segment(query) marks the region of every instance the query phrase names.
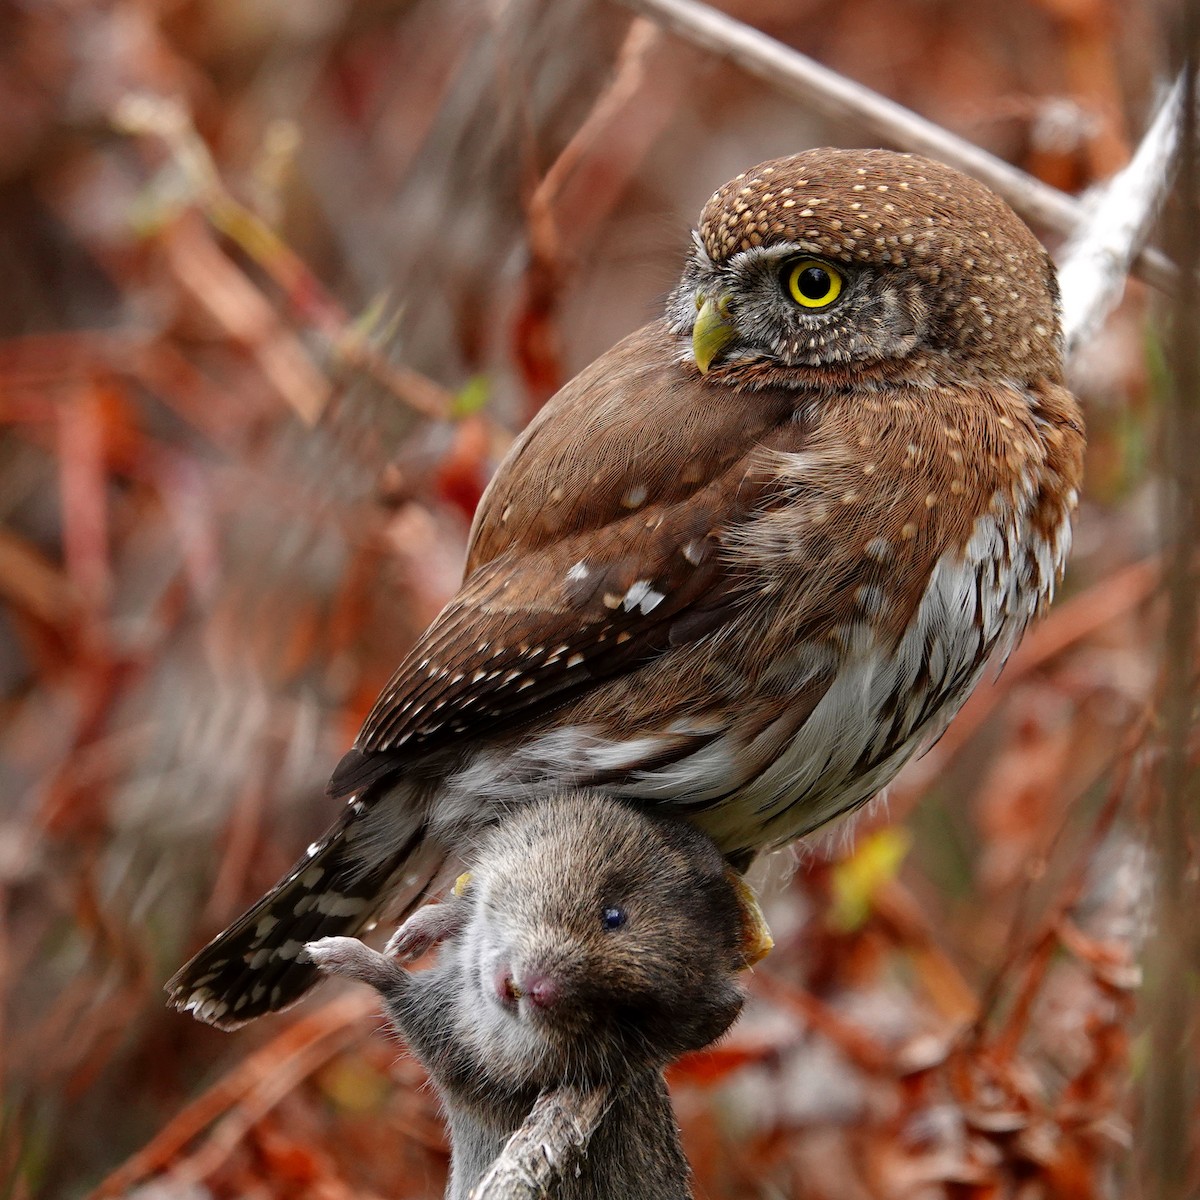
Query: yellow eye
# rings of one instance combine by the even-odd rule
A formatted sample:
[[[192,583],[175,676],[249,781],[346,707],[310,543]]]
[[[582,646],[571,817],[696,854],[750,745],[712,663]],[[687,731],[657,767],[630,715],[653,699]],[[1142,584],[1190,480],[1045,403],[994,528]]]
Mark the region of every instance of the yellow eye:
[[[843,276],[835,269],[829,265],[813,259],[801,259],[787,268],[785,274],[788,294],[801,306],[812,309],[826,308],[837,300],[843,288]]]

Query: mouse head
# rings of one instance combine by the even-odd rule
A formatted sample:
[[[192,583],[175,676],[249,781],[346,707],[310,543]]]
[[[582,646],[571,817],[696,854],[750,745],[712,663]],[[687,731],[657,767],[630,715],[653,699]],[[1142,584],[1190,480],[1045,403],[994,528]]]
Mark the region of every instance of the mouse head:
[[[588,795],[574,795],[513,810],[481,843],[464,897],[470,913],[460,946],[489,1042],[517,1049],[532,1072],[560,1079],[611,1078],[634,1067],[658,1067],[719,1037],[734,1021],[744,1000],[735,978],[745,963],[742,908],[724,861],[708,837],[680,820],[652,817],[617,802]]]

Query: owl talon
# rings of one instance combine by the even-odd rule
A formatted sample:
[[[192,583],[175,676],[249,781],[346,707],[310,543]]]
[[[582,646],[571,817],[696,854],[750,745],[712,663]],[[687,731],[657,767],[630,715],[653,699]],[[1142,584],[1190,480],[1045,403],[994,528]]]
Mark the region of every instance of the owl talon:
[[[726,867],[726,874],[737,896],[739,902],[743,935],[742,945],[745,967],[750,968],[766,957],[774,947],[774,941],[756,895],[744,878],[733,867]]]

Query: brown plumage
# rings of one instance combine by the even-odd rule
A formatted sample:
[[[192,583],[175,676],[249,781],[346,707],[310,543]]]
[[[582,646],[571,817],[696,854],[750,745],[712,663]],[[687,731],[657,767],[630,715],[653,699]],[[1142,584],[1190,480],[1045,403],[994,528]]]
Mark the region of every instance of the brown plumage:
[[[1013,212],[980,185],[937,163],[882,151],[819,150],[761,165],[713,194],[666,314],[603,355],[544,407],[502,464],[476,515],[463,587],[401,664],[329,785],[348,804],[340,822],[277,888],[174,978],[172,1002],[225,1027],[292,1002],[316,977],[298,947],[319,935],[354,932],[387,902],[407,911],[444,875],[444,860],[503,804],[569,786],[591,787],[680,813],[705,828],[735,863],[801,835],[868,800],[954,716],[992,655],[1004,657],[1051,594],[1068,548],[1083,454],[1081,413],[1062,383],[1056,284],[1048,256]]]

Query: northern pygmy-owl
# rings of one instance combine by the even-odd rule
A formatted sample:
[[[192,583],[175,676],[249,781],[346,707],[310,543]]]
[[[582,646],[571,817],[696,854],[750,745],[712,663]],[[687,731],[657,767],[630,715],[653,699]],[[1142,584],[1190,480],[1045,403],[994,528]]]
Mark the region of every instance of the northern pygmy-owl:
[[[706,829],[734,864],[744,866],[758,849],[786,843],[865,803],[948,724],[993,657],[1004,658],[1051,595],[1067,554],[1084,447],[1080,409],[1063,384],[1056,281],[1050,258],[1012,210],[978,183],[938,163],[890,152],[822,149],[762,164],[719,189],[705,205],[687,264],[662,318],[632,334],[562,388],[518,439],[485,494],[473,527],[463,586],[401,663],[329,785],[345,806],[336,824],[269,894],[183,968],[167,986],[174,1004],[224,1028],[293,1003],[318,977],[300,947],[319,936],[354,933],[386,906],[406,913],[443,878],[458,846],[507,804],[572,785],[668,808]]]

